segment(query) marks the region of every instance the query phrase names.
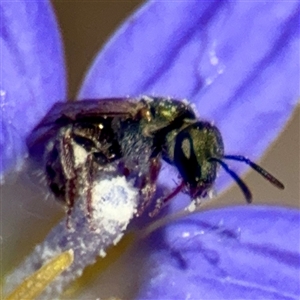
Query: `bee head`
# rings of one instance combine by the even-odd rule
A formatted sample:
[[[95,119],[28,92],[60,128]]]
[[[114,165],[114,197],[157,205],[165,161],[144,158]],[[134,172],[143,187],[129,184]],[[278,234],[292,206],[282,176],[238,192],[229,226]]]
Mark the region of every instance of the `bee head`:
[[[208,122],[196,122],[186,127],[177,134],[174,146],[174,163],[178,169],[192,198],[204,196],[205,194],[211,187],[215,181],[219,165],[217,160],[221,160],[223,158],[224,150],[222,137],[218,129]]]
[[[224,155],[224,149],[222,137],[218,129],[210,123],[199,121],[186,127],[177,133],[174,145],[174,152],[173,163],[177,168],[182,177],[186,187],[187,187],[192,198],[201,197],[205,196],[212,186],[216,178],[219,166],[222,166],[227,173],[234,179],[242,191],[247,202],[251,204],[252,198],[251,192],[248,187],[234,171],[232,171],[224,161],[225,159],[239,161],[247,164],[253,169],[275,186],[280,189],[284,189],[284,185],[277,179],[263,168],[241,155]]]

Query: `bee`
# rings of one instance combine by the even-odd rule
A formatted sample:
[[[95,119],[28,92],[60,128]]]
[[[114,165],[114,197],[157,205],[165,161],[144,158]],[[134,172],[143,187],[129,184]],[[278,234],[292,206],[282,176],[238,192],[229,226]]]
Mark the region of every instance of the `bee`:
[[[242,155],[225,155],[222,137],[218,128],[209,122],[198,119],[194,110],[187,102],[168,98],[144,96],[138,99],[132,98],[119,98],[56,103],[28,137],[27,142],[30,155],[37,160],[42,160],[47,183],[54,196],[65,204],[68,216],[71,215],[75,200],[81,193],[86,192],[88,217],[92,214],[92,190],[95,179],[100,172],[107,172],[110,166],[115,175],[124,175],[126,179],[134,181],[134,185],[139,191],[139,203],[136,216],[140,216],[153,200],[162,159],[177,169],[181,177],[181,182],[174,191],[155,204],[155,214],[178,193],[183,191],[189,194],[192,199],[205,197],[214,184],[220,165],[233,178],[241,189],[247,202],[251,204],[252,198],[250,190],[237,174],[228,167],[224,160],[234,160],[246,163],[276,187],[283,189],[284,185],[268,172]]]

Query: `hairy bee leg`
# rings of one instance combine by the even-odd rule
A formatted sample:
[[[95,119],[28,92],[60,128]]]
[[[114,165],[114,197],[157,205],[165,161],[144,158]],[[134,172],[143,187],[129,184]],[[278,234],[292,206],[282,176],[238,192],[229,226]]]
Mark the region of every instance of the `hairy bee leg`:
[[[85,165],[85,169],[84,171],[86,175],[87,183],[86,202],[87,217],[91,222],[92,218],[92,210],[93,212],[92,205],[92,191],[94,178],[93,165],[93,158],[91,154],[89,155],[88,156]]]
[[[165,207],[169,202],[171,200],[178,194],[180,193],[185,186],[185,183],[182,181],[170,194],[163,198],[158,199],[156,202],[155,207],[152,212],[149,213],[150,218],[151,217],[155,217],[163,207]]]
[[[70,229],[71,229],[71,222],[70,222],[75,200],[76,194],[74,191],[76,188],[77,179],[76,178],[72,178],[66,182],[66,204],[67,222],[66,220],[67,228]]]
[[[156,182],[160,171],[161,165],[160,159],[156,157],[157,158],[151,158],[150,160],[149,169],[147,173],[147,175],[144,175],[142,185],[141,183],[140,192],[140,198],[142,199],[141,204],[136,215],[139,216],[143,213],[146,208],[150,203],[156,190]]]
[[[75,199],[77,195],[77,190],[78,176],[75,168],[74,167],[74,154],[72,144],[72,140],[70,134],[70,130],[68,130],[63,137],[60,144],[61,152],[64,159],[62,159],[62,168],[66,178],[66,188],[65,197],[67,217],[67,228],[69,229],[71,228],[70,219],[74,205]]]

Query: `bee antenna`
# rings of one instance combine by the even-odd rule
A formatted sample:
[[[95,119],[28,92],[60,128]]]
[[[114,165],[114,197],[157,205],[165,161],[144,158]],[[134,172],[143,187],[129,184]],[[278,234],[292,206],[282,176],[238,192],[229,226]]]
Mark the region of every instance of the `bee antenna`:
[[[251,192],[248,187],[236,173],[232,170],[229,167],[226,163],[221,160],[217,158],[210,158],[210,161],[215,161],[219,163],[224,169],[235,181],[243,193],[247,202],[250,203],[252,202],[252,196]]]
[[[262,176],[275,186],[280,189],[284,189],[284,185],[277,179],[267,171],[247,158],[243,156],[239,155],[225,155],[224,154],[223,159],[227,159],[232,160],[239,161],[243,162],[247,164]]]

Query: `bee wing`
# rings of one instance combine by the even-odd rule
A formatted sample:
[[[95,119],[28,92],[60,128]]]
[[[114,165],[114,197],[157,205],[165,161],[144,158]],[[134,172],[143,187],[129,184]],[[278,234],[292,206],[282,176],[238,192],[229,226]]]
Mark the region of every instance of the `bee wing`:
[[[38,152],[43,154],[43,149],[48,141],[55,136],[60,128],[76,122],[86,122],[97,121],[97,118],[110,117],[131,118],[135,118],[135,117],[141,109],[145,107],[145,103],[132,98],[111,98],[107,99],[91,99],[80,101],[59,102],[53,105],[53,106],[37,126],[36,126],[28,137],[26,141],[29,153],[34,155]]]

